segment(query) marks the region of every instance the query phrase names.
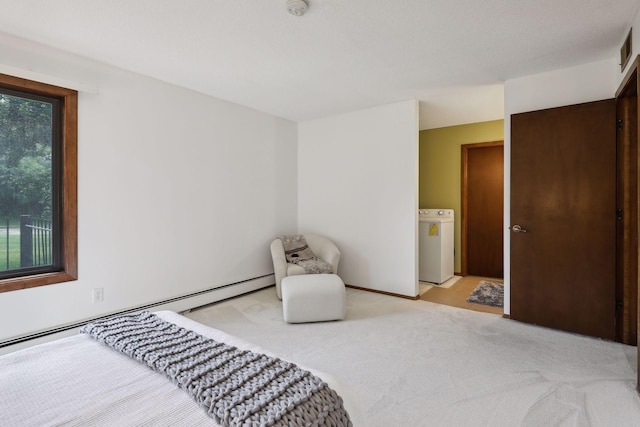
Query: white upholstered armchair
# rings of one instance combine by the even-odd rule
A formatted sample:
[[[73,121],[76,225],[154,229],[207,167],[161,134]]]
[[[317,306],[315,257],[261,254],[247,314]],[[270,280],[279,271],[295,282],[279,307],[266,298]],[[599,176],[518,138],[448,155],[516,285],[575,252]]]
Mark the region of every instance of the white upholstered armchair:
[[[281,286],[281,282],[284,277],[305,274],[304,268],[298,265],[287,262],[282,241],[278,237],[271,242],[270,248],[273,261],[276,283],[276,290],[278,298],[282,300]],[[309,247],[316,257],[328,263],[332,266],[333,274],[337,274],[338,266],[341,254],[336,245],[331,241],[325,237],[311,234],[304,234],[304,237]]]

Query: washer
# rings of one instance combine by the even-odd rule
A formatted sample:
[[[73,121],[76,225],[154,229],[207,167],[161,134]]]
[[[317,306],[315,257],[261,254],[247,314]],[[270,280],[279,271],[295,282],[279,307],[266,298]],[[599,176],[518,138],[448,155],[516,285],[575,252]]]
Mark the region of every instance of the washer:
[[[454,276],[454,211],[451,209],[422,209],[418,211],[419,217],[419,281],[429,282],[437,284],[441,284],[450,278]]]

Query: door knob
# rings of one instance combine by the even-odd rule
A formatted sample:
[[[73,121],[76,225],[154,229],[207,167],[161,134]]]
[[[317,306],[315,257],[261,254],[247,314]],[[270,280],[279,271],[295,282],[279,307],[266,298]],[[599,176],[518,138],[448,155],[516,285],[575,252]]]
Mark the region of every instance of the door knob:
[[[527,230],[522,228],[521,226],[516,224],[511,227],[511,230],[515,233],[526,233],[527,231]]]

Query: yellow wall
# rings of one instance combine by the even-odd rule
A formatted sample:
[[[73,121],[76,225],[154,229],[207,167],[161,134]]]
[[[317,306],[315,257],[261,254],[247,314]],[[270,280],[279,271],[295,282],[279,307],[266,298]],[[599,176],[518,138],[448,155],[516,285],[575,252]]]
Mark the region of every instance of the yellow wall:
[[[493,121],[456,126],[419,131],[419,209],[441,208],[454,209],[455,213],[455,272],[461,272],[461,223],[461,145],[466,144],[504,140],[504,120]]]

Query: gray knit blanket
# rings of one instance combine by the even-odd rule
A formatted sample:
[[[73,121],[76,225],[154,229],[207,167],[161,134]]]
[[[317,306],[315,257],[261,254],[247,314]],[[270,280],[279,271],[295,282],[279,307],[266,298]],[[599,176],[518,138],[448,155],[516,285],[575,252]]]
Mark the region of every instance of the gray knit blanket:
[[[82,328],[81,332],[145,364],[152,369],[166,375],[179,387],[186,391],[219,425],[231,426],[352,426],[340,396],[319,378],[289,362],[237,348],[202,336],[192,331],[167,322],[148,312],[138,314],[122,315],[92,322]]]
[[[282,241],[287,262],[299,265],[304,269],[306,274],[333,274],[333,267],[328,263],[318,258],[310,249],[303,235],[299,234],[293,235],[282,235],[278,237]]]

